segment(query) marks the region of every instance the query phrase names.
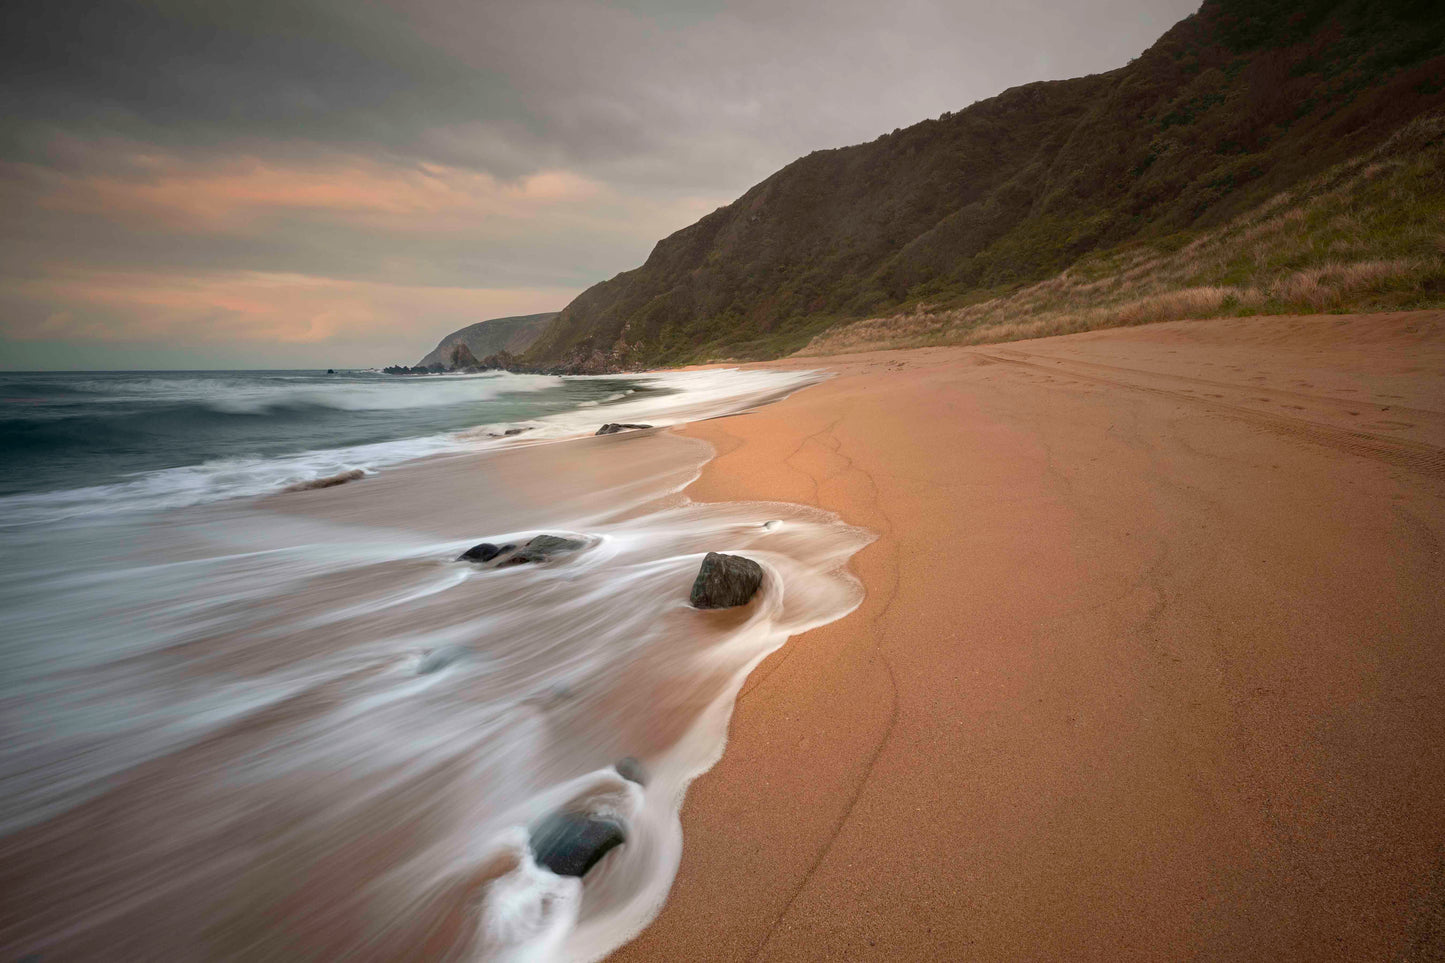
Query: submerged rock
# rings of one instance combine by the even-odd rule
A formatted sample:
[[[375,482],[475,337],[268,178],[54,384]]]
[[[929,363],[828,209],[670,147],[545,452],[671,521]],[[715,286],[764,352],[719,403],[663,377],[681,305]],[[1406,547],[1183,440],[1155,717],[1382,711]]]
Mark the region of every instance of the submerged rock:
[[[612,849],[626,842],[626,835],[622,823],[610,818],[574,812],[558,812],[547,816],[533,827],[530,837],[530,847],[537,864],[561,876],[582,877]]]
[[[552,535],[539,535],[528,541],[522,548],[500,562],[500,566],[508,566],[545,561],[557,555],[580,550],[586,547],[587,543],[581,540]]]
[[[285,493],[291,493],[335,487],[365,477],[365,471],[361,469],[354,469],[333,475],[299,482],[288,485],[280,490]]]
[[[639,760],[631,756],[627,756],[614,763],[614,767],[623,778],[640,786],[646,786],[649,776],[646,768]]]
[[[468,549],[457,558],[458,561],[488,562],[502,554],[515,548],[515,544],[509,544],[501,546],[490,543],[481,543]]]
[[[642,424],[616,423],[608,423],[599,428],[595,435],[603,435],[616,433],[629,430],[636,430],[647,429],[653,427],[652,425]]]
[[[750,601],[761,585],[764,571],[757,562],[743,557],[708,552],[691,589],[690,601],[693,606],[702,609],[726,608],[744,605]]]
[[[467,655],[467,648],[460,646],[448,646],[426,651],[420,660],[416,670],[417,675],[425,675],[434,673],[446,668]]]

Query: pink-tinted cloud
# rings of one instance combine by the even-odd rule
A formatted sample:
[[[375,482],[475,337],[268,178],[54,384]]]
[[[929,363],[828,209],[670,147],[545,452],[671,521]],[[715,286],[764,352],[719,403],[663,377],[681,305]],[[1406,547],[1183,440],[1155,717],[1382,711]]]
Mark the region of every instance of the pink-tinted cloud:
[[[261,272],[219,272],[194,275],[94,271],[88,272],[61,271],[11,288],[20,298],[50,308],[33,322],[8,325],[5,334],[15,340],[77,340],[119,343],[145,342],[186,346],[235,343],[274,344],[396,344],[418,355],[427,348],[437,322],[455,326],[495,316],[557,309],[575,294],[574,290],[535,288],[498,289],[410,286]]]
[[[358,158],[337,158],[324,163],[291,164],[248,157],[218,162],[186,161],[161,155],[131,155],[125,175],[97,174],[73,176],[52,172],[45,176],[38,206],[49,211],[98,215],[124,220],[142,216],[173,228],[214,231],[248,228],[280,214],[315,213],[385,222],[391,228],[431,229],[465,226],[493,217],[522,221],[561,214],[584,215],[588,207],[617,200],[603,185],[567,170],[544,170],[514,181],[502,181],[486,173],[430,164],[391,166]]]

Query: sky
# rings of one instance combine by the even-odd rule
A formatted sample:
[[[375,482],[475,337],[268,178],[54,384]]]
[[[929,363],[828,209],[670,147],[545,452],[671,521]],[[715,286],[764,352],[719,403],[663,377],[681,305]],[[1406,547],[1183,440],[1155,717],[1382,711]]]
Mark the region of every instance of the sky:
[[[1123,65],[1196,7],[1198,0],[865,0],[634,0],[606,3],[583,0],[249,0],[243,3],[190,0],[7,0],[0,19],[0,369],[353,367],[415,361],[448,332],[479,319],[560,309],[587,286],[643,263],[653,245],[809,151],[861,142],[1031,81],[1081,76]]]

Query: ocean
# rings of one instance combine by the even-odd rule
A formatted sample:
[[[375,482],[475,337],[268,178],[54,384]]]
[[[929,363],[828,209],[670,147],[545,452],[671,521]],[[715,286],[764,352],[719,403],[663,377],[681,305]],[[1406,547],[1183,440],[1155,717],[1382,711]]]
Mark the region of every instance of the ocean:
[[[0,512],[61,516],[98,502],[108,512],[120,507],[171,507],[258,493],[358,469],[369,471],[434,454],[475,449],[488,443],[478,427],[523,428],[556,436],[585,420],[574,417],[587,409],[621,402],[641,389],[663,397],[679,390],[674,385],[617,378],[567,378],[494,372],[474,375],[392,376],[373,371],[300,371],[0,373],[0,450],[6,454],[0,486],[0,500]]]
[[[605,421],[665,425],[745,411],[812,384],[814,372],[728,369],[605,377],[462,375],[408,377],[310,371],[3,374],[0,388],[0,889],[18,895],[0,917],[0,955],[116,959],[391,959],[586,960],[600,958],[646,925],[666,897],[684,845],[678,813],[687,784],[721,754],[733,701],[749,670],[793,635],[847,614],[862,597],[846,561],[872,537],[824,512],[782,503],[695,504],[682,493],[714,453],[702,442],[655,429],[595,437]],[[528,838],[556,812],[582,812],[623,825],[627,839],[581,879],[553,874],[535,861]],[[766,572],[758,598],[740,610],[700,611],[688,605],[688,591],[706,551],[746,554]],[[550,561],[501,569],[457,560],[475,543],[519,544],[539,534],[563,535],[582,547]],[[630,756],[647,778],[625,779],[615,763]]]

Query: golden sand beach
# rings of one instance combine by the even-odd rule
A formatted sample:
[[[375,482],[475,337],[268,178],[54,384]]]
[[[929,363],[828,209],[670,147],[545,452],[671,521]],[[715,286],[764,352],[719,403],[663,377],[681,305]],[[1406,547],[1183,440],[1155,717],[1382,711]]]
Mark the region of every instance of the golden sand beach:
[[[979,348],[939,348],[775,362],[829,367],[838,377],[766,408],[685,428],[719,451],[687,494],[698,500],[764,499],[816,504],[880,535],[852,561],[868,595],[854,615],[792,640],[754,671],[739,697],[723,760],[692,786],[682,813],[685,847],[679,876],[659,919],[614,960],[1438,959],[1445,946],[1445,570],[1445,313],[1188,321]]]

